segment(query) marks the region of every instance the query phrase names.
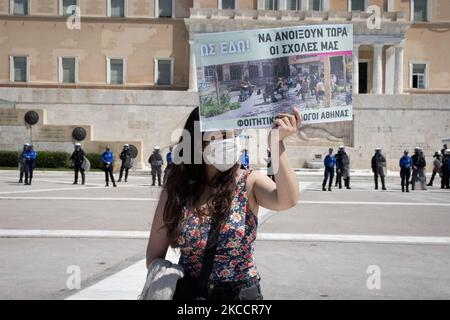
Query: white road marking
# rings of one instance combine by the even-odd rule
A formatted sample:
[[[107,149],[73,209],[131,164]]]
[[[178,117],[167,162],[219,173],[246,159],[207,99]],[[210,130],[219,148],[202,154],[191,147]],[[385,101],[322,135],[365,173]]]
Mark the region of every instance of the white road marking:
[[[38,189],[18,190],[14,191],[0,192],[0,195],[10,194],[23,193],[34,193],[45,192],[62,191],[66,191],[83,190],[87,190],[105,188],[104,186],[91,186],[87,187],[83,187],[63,188],[56,188],[42,189]],[[24,188],[29,188],[29,186],[28,186]]]
[[[346,234],[342,235],[334,234],[304,234],[296,233],[298,234],[288,233],[259,233],[257,239],[263,241],[288,241],[311,242],[344,242],[367,243],[378,243],[401,244],[450,244],[450,237],[438,237],[416,236],[402,236],[380,235],[356,235]]]
[[[147,271],[146,266],[146,260],[144,259],[98,282],[87,288],[82,290],[67,298],[66,300],[136,300],[141,292],[146,280]],[[178,263],[179,251],[175,250],[169,248],[165,258],[173,263]]]
[[[315,234],[293,233],[258,233],[257,240],[266,241],[287,241],[310,242],[347,242],[370,243],[414,244],[450,244],[450,237],[413,236],[377,235],[332,234]],[[14,229],[0,229],[0,238],[80,238],[135,239],[148,239],[149,231],[131,231],[97,230],[44,230],[34,229],[30,230]]]
[[[56,200],[67,201],[65,200],[74,201],[150,201],[148,202],[154,201],[158,201],[160,198],[134,198],[116,197],[118,198],[112,197],[25,197],[5,196],[0,196],[0,200]]]
[[[144,259],[110,276],[87,288],[82,290],[67,298],[67,300],[136,300],[141,291],[144,286],[147,272],[145,259]],[[450,244],[450,238],[446,237],[420,237],[398,236],[378,236],[356,235],[338,235],[316,234],[278,234],[262,233],[258,235],[258,240],[267,241],[283,241],[328,242],[357,242],[407,244]],[[179,253],[170,248],[165,258],[173,263],[178,263]]]
[[[373,202],[351,201],[309,201],[301,200],[297,203],[302,204],[319,204],[342,205],[367,205],[390,206],[429,206],[446,207],[450,207],[450,203],[434,203],[412,202]]]
[[[0,229],[0,238],[94,238],[121,239],[119,238],[128,239],[148,239],[149,233],[148,231],[127,231],[93,230],[49,230],[33,229],[29,230],[21,229]]]

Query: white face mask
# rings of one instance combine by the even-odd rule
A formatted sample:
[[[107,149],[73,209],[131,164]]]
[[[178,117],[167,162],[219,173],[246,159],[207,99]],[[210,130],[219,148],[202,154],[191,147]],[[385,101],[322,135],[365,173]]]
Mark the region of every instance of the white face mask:
[[[239,137],[236,138],[234,138],[219,140],[214,140],[209,142],[204,151],[203,156],[206,163],[212,165],[218,169],[219,171],[224,172],[231,168],[239,161],[241,149]]]

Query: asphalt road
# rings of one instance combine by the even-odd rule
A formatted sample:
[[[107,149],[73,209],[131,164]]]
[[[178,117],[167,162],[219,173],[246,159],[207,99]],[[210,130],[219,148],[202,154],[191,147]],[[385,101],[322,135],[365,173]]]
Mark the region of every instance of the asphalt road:
[[[261,283],[265,299],[450,299],[450,201],[450,191],[431,187],[427,192],[417,191],[409,194],[401,193],[397,177],[388,177],[388,191],[374,191],[372,177],[363,175],[352,178],[352,190],[321,191],[321,174],[299,174],[302,189],[300,203],[294,208],[282,213],[265,212],[260,215],[259,239],[256,244],[256,262],[262,278]],[[72,173],[36,173],[33,186],[18,185],[15,172],[3,171],[0,176],[0,299],[64,299],[78,293],[89,292],[91,286],[116,278],[115,289],[106,296],[112,299],[122,299],[120,291],[134,282],[126,280],[133,268],[145,258],[146,239],[160,189],[149,186],[150,176],[130,176],[128,184],[119,184],[118,188],[105,188],[102,174],[89,174],[86,186],[72,186]],[[70,285],[73,265],[80,271],[81,289],[73,289]],[[94,231],[116,231],[108,236],[91,236]],[[40,236],[31,236],[26,233],[40,231]],[[89,297],[97,298],[93,290]],[[117,275],[122,275],[117,285]],[[127,231],[117,236],[119,231]]]

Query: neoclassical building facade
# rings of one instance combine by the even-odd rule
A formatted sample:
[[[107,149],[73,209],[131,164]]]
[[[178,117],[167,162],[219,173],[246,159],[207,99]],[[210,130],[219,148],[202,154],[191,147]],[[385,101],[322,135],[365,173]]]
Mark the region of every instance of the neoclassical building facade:
[[[450,1],[446,0],[0,0],[0,149],[17,150],[26,139],[33,139],[39,149],[71,150],[73,142],[66,136],[54,139],[32,136],[20,117],[12,118],[13,110],[38,110],[42,116],[39,126],[47,127],[83,126],[90,133],[85,143],[96,142],[92,148],[101,148],[102,144],[135,141],[140,146],[141,166],[155,144],[168,148],[173,130],[180,127],[189,111],[198,104],[192,37],[196,33],[317,24],[354,24],[353,82],[354,122],[306,127],[287,144],[296,166],[301,167],[318,154],[325,153],[327,146],[348,145],[355,167],[365,168],[373,147],[382,146],[394,168],[401,149],[420,145],[430,154],[450,137],[450,63]]]

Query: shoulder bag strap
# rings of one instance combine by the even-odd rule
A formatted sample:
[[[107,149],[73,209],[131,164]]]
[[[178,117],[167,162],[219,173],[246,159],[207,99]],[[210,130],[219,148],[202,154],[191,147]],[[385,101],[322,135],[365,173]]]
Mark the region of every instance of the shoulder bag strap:
[[[203,262],[198,284],[199,292],[202,297],[206,297],[207,293],[207,287],[210,275],[212,271],[214,260],[215,255],[218,243],[219,227],[218,223],[214,220],[212,220],[207,242],[203,258]]]

